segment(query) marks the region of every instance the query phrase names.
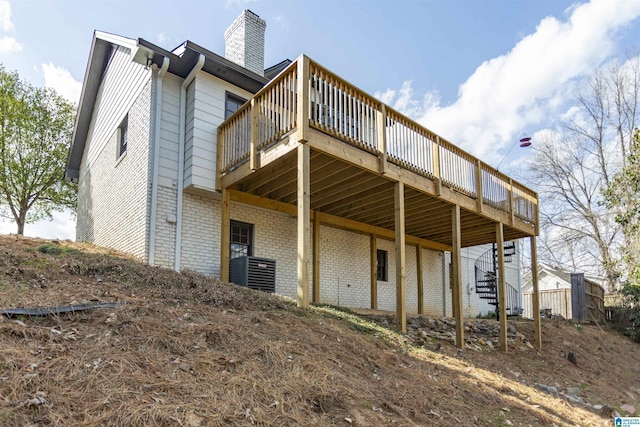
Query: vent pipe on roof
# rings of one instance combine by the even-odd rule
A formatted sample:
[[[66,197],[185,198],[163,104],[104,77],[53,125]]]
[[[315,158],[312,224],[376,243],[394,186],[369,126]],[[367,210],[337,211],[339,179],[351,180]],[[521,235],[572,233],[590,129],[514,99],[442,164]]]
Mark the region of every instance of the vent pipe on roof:
[[[244,10],[229,27],[224,33],[225,41],[225,57],[229,60],[261,76],[264,76],[264,59],[265,39],[266,21],[261,18],[249,10]]]

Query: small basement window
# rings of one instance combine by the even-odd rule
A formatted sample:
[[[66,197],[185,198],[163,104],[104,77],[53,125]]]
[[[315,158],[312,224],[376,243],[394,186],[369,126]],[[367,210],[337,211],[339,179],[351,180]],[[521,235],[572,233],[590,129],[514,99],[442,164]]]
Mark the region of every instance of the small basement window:
[[[118,147],[117,150],[117,158],[119,159],[122,155],[126,153],[127,149],[128,137],[128,114],[127,114],[119,126],[117,132]]]
[[[388,251],[377,249],[377,280],[382,281],[388,281]]]

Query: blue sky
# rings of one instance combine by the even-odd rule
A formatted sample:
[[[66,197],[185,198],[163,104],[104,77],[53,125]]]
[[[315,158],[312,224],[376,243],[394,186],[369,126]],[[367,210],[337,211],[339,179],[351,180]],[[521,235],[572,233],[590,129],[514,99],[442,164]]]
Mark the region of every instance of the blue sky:
[[[597,0],[574,2],[561,0],[387,1],[338,1],[202,0],[166,1],[0,0],[0,62],[33,84],[51,86],[76,103],[78,98],[94,29],[134,38],[141,37],[170,50],[187,39],[224,55],[224,31],[242,9],[248,8],[266,20],[266,66],[304,53],[367,92],[371,93],[492,165],[496,165],[522,135],[533,135],[549,127],[568,110],[573,84],[599,64],[640,49],[640,0]],[[74,238],[74,225],[65,213],[52,222],[26,226],[26,235],[46,237]],[[526,152],[514,150],[500,168],[508,173]],[[15,225],[0,221],[0,233],[15,232]]]

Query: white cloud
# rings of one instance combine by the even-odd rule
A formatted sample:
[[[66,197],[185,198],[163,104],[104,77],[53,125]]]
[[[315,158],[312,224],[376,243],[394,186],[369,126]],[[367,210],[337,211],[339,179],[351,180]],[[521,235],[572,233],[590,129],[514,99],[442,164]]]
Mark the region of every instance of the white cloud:
[[[499,161],[504,154],[497,151],[509,149],[516,138],[528,127],[539,125],[567,99],[568,94],[567,85],[574,79],[583,76],[611,54],[614,46],[614,37],[619,30],[640,15],[640,2],[611,2],[607,0],[593,0],[589,3],[573,6],[565,12],[568,17],[565,22],[550,16],[541,20],[535,32],[524,37],[508,53],[484,62],[475,71],[459,88],[457,100],[449,105],[442,105],[438,93],[428,93],[421,99],[417,99],[409,82],[405,82],[400,90],[389,90],[376,95],[439,134],[490,163]]]
[[[246,7],[251,3],[257,2],[257,0],[226,0],[225,3],[225,7],[228,9],[235,7]]]
[[[11,9],[9,1],[0,1],[0,29],[4,31],[9,31],[13,29],[13,24],[11,18]]]
[[[285,16],[281,14],[277,14],[271,18],[271,22],[272,20],[276,25],[285,30],[288,30],[290,27],[289,22],[285,17]]]
[[[31,224],[25,224],[25,236],[32,237],[37,237],[46,239],[75,240],[75,221],[69,212],[57,212],[53,214],[53,221],[44,220]],[[16,234],[17,230],[16,224],[12,221],[4,220],[0,219],[0,234]]]
[[[73,78],[68,70],[56,66],[51,62],[48,64],[42,64],[42,69],[45,80],[45,86],[52,88],[59,94],[71,102],[77,104],[79,101],[82,86],[81,82],[77,81]]]
[[[168,40],[164,33],[159,33],[157,37],[157,40],[159,44],[163,44]]]
[[[22,45],[13,37],[6,36],[1,38],[0,39],[0,53],[5,54],[14,52],[18,52],[22,51]]]

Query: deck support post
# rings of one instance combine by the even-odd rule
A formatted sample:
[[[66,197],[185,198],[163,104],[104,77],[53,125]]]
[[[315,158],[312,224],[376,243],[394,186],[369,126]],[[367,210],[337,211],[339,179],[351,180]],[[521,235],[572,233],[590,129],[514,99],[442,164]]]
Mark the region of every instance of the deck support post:
[[[417,294],[418,314],[422,315],[424,312],[423,278],[423,268],[422,263],[423,253],[422,246],[418,244],[416,247],[416,254],[417,276]]]
[[[313,273],[313,291],[312,300],[314,304],[320,303],[320,224],[319,217],[315,214],[313,225],[313,264],[312,269]]]
[[[462,297],[462,277],[461,272],[462,268],[461,253],[461,238],[460,215],[460,205],[454,205],[452,209],[452,254],[451,265],[452,297],[453,295],[452,308],[456,325],[456,346],[460,349],[464,349],[464,323]]]
[[[500,222],[496,224],[497,263],[497,271],[498,287],[497,291],[498,297],[498,303],[500,330],[500,338],[499,336],[500,348],[505,352],[507,352],[507,321],[506,298],[506,280],[504,254],[504,233],[503,224]]]
[[[221,228],[220,251],[220,280],[223,282],[229,282],[230,242],[230,191],[227,189],[222,189],[221,208]]]
[[[370,237],[370,299],[370,308],[374,310],[378,309],[377,300],[378,300],[377,295],[377,237],[373,233]]]
[[[394,205],[395,227],[395,244],[396,266],[396,323],[397,329],[403,333],[406,333],[406,320],[405,279],[406,252],[405,243],[405,220],[404,197],[404,183],[398,180],[394,187]]]
[[[310,224],[310,149],[309,145],[302,143],[297,147],[297,259],[297,303],[298,307],[305,308],[309,307],[309,257],[311,250],[310,239],[311,235]]]
[[[535,335],[534,339],[535,347],[539,350],[541,350],[542,341],[541,332],[540,296],[539,291],[538,273],[537,264],[537,249],[536,236],[530,236],[531,264],[531,275],[533,288],[532,299],[532,307],[533,311]]]

